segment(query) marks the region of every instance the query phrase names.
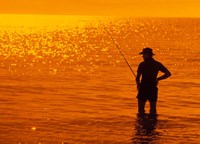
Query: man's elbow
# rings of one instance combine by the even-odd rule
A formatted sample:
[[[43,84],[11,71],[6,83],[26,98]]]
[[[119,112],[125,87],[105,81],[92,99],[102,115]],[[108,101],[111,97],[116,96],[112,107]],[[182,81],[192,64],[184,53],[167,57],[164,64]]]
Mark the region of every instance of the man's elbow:
[[[171,76],[171,72],[169,71],[166,73],[168,78],[169,77]]]

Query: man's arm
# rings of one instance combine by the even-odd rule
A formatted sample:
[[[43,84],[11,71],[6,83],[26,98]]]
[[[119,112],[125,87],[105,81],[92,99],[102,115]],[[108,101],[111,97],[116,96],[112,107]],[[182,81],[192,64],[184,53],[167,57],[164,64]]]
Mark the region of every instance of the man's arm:
[[[166,69],[163,73],[165,74],[161,76],[156,79],[157,83],[158,82],[161,80],[167,79],[167,78],[171,76],[171,75],[170,71]]]
[[[141,75],[138,71],[137,73],[136,80],[137,90],[139,90],[140,86],[140,79]]]

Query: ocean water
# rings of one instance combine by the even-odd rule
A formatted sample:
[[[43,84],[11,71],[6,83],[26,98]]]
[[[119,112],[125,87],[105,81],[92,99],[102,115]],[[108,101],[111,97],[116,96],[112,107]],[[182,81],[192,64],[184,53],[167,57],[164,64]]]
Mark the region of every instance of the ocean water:
[[[0,15],[1,20],[0,25],[0,140],[0,144],[198,144],[200,140],[200,99],[199,95],[200,91],[200,81],[199,77],[200,65],[200,50],[199,46],[200,40],[200,19],[196,18],[148,18],[114,17],[76,16],[56,16],[34,15]],[[171,71],[172,75],[169,79],[161,81],[159,85],[158,112],[158,119],[142,121],[137,118],[137,102],[136,98],[137,92],[135,83],[135,79],[112,41],[107,31],[111,34],[113,38],[121,49],[135,72],[142,59],[138,53],[145,47],[152,47],[155,54],[154,58],[162,63]],[[146,109],[148,113],[149,106],[147,102]]]

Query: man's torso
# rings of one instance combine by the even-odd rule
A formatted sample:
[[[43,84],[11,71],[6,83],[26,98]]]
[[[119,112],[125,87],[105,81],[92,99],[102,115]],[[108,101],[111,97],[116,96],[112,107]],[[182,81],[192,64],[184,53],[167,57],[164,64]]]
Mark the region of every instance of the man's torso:
[[[156,61],[152,58],[153,59],[150,59],[146,61],[141,62],[138,69],[138,72],[141,73],[142,77],[141,83],[140,87],[143,88],[155,88],[157,85],[156,79],[159,71],[160,71],[164,72],[166,69],[160,62]]]

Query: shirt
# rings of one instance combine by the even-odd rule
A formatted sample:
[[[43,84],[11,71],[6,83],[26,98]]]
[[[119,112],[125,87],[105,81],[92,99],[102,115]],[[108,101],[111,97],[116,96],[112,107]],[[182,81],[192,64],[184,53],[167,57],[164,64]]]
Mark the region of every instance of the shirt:
[[[163,72],[163,73],[167,71],[167,69],[164,65],[157,61],[152,58],[150,59],[149,59],[140,63],[138,67],[138,68],[137,72],[142,75],[142,78],[140,88],[155,88],[157,86],[156,79],[159,71]]]

